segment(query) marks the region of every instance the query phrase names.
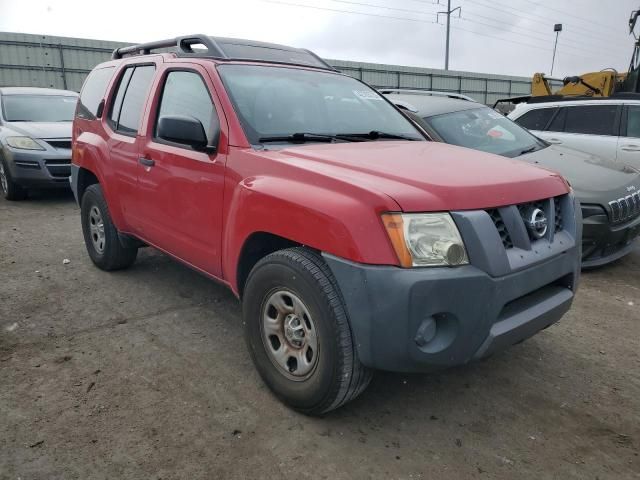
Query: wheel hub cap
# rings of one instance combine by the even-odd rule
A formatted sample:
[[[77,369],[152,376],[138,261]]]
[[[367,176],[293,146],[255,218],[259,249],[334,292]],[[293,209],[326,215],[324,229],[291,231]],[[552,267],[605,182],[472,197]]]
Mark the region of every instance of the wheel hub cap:
[[[319,344],[314,323],[306,306],[298,296],[287,290],[278,290],[270,295],[264,303],[262,310],[262,337],[265,349],[271,361],[287,377],[294,380],[304,380],[312,373],[317,363]]]
[[[101,213],[97,206],[93,205],[89,213],[89,227],[92,243],[96,251],[101,254],[104,252],[105,244],[106,240],[105,235],[103,218]]]

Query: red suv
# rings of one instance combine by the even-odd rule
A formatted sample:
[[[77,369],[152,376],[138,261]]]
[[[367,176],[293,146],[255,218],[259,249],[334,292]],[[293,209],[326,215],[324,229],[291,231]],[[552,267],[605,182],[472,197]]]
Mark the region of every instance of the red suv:
[[[311,414],[325,413],[356,397],[368,384],[373,370],[422,371],[469,362],[521,341],[558,320],[570,307],[578,279],[580,226],[575,201],[565,180],[552,172],[492,155],[429,141],[398,109],[366,84],[340,73],[309,51],[259,42],[197,35],[117,49],[112,60],[95,67],[84,84],[73,127],[72,188],[81,207],[82,226],[89,256],[100,269],[115,270],[132,265],[139,247],[150,245],[230,287],[242,302],[247,345],[259,373],[276,395],[296,409]],[[152,53],[173,46],[174,53]]]

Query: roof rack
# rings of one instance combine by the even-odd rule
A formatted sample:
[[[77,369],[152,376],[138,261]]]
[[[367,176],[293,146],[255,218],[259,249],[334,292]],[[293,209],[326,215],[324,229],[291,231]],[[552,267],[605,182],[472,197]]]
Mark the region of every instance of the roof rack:
[[[128,46],[115,49],[112,55],[112,59],[120,59],[127,55],[146,55],[150,54],[152,50],[177,47],[179,53],[190,55],[195,54],[201,56],[225,58],[225,55],[212,38],[201,34],[185,36]],[[202,45],[206,47],[206,52],[197,52],[193,50],[192,45]]]
[[[400,88],[382,88],[378,90],[383,94],[396,93],[404,93],[446,97],[476,102],[473,98],[463,94],[455,92],[436,91],[428,90],[412,89]]]
[[[185,36],[128,46],[115,49],[112,54],[112,59],[120,59],[127,55],[149,55],[154,50],[173,48],[178,56],[209,58],[228,61],[239,60],[257,61],[267,63],[284,64],[319,68],[337,72],[337,70],[314,53],[309,50],[262,42],[232,38],[212,37],[201,34]],[[194,50],[194,46],[200,47]]]
[[[640,100],[640,93],[630,92],[619,92],[609,96],[597,96],[599,97],[582,95],[551,95],[537,96],[527,95],[523,96],[499,99],[494,103],[493,108],[502,103],[509,103],[513,104],[526,103],[534,104],[536,103],[559,102],[584,101],[601,101],[626,99],[627,100]]]

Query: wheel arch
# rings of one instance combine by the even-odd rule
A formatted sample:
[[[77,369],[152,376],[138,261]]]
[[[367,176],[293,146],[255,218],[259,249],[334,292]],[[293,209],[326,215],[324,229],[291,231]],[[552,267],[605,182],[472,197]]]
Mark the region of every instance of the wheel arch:
[[[241,248],[236,269],[236,276],[235,289],[239,298],[242,298],[246,282],[250,273],[253,268],[261,259],[270,254],[277,251],[303,245],[298,242],[266,231],[259,231],[253,233],[246,238]]]

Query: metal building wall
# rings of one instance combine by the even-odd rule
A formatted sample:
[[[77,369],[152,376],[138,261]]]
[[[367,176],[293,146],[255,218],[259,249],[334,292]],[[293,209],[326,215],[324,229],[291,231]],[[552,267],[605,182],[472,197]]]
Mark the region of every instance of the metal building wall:
[[[67,89],[79,91],[86,76],[95,65],[110,58],[111,51],[128,43],[41,35],[6,33],[0,32],[0,86],[35,86]],[[433,69],[336,60],[327,61],[343,72],[377,87],[427,89],[462,93],[470,96],[483,103],[491,104],[499,98],[529,94],[531,86],[530,79],[519,77]]]

